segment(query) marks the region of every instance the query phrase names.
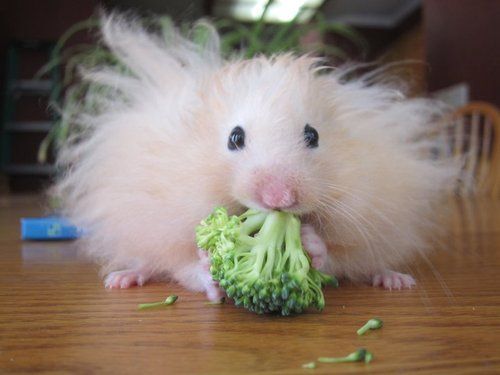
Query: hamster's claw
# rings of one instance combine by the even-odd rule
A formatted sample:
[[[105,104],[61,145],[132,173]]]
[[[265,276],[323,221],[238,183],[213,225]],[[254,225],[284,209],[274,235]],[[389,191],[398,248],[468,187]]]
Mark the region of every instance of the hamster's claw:
[[[104,283],[105,287],[109,289],[125,289],[135,285],[140,286],[145,284],[149,277],[148,273],[147,273],[142,270],[124,270],[112,272],[105,278]]]
[[[405,289],[410,289],[417,284],[412,276],[389,270],[387,270],[379,274],[374,275],[372,278],[372,286],[377,287],[382,287],[390,290],[394,289],[398,290]]]
[[[327,259],[327,248],[324,242],[320,236],[316,232],[312,225],[306,224],[301,225],[301,234],[302,244],[304,248],[311,257],[312,266],[317,269],[321,269],[326,263]]]

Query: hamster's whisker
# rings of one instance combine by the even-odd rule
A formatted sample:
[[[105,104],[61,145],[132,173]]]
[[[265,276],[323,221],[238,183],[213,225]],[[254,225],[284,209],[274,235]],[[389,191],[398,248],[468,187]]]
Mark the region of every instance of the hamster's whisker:
[[[348,208],[341,206],[338,201],[333,201],[329,196],[324,196],[325,200],[324,203],[333,211],[335,211],[340,214],[356,228],[358,232],[362,237],[365,244],[370,253],[370,257],[375,261],[375,254],[372,243],[369,239],[369,232],[364,228],[356,217],[354,212]]]
[[[368,201],[363,201],[363,205],[369,208],[373,214],[377,215],[381,219],[391,226],[393,227],[397,227],[398,223],[392,220],[386,215],[385,215],[381,209],[372,203]],[[342,187],[338,185],[330,184],[326,184],[330,189],[343,192],[347,195],[352,197],[359,200],[359,197],[351,192]],[[394,209],[394,212],[405,212],[411,215],[417,215],[413,211],[402,208]],[[378,199],[381,203],[385,201],[382,199]],[[369,197],[376,199],[378,197]],[[356,190],[361,193],[361,190]],[[384,206],[387,208],[387,205]]]
[[[332,213],[331,215],[332,208],[325,202],[319,199],[316,201],[316,205],[317,211],[320,215],[322,217],[327,221],[325,222],[332,222]],[[352,234],[356,234],[357,232],[350,228],[346,229]],[[349,223],[351,223],[351,219],[350,218],[346,218]]]
[[[390,202],[372,194],[365,190],[356,189],[351,187],[344,187],[340,185],[333,184],[329,182],[325,181],[321,181],[326,188],[329,188],[337,191],[351,196],[355,198],[359,198],[358,195],[361,196],[376,200],[383,204],[387,207],[390,207]],[[400,208],[395,206],[394,206],[394,208]]]
[[[368,194],[358,189],[350,189],[359,193],[355,194],[351,191],[338,185],[330,184],[325,184],[325,188],[326,187],[331,190],[340,192],[353,198],[359,200],[360,196],[368,197]],[[396,225],[396,223],[391,220],[376,206],[372,203],[368,201],[363,201],[363,204],[368,206],[371,210],[390,225]],[[384,205],[384,207],[391,209],[391,208],[387,201],[383,199],[379,198],[375,196],[371,196],[368,198],[377,200]],[[395,207],[393,211],[400,212],[404,210],[403,208],[397,208]],[[413,214],[409,210],[405,210],[410,214]]]
[[[453,301],[454,301],[454,297],[453,293],[448,286],[442,276],[440,272],[438,271],[429,258],[424,252],[420,251],[418,253],[421,257],[425,263],[430,269],[432,273],[440,285],[447,297],[448,297]]]
[[[390,225],[393,226],[397,224],[392,221],[387,217],[387,216],[383,214],[381,210],[379,209],[374,205],[369,202],[362,202],[370,208],[370,210]],[[359,216],[366,221],[369,225],[373,227],[373,224],[362,216],[359,212],[355,212],[355,211],[351,209],[353,213],[354,213]],[[348,195],[356,199],[359,199],[359,197],[347,191],[345,191],[347,195]],[[346,203],[341,201],[337,199],[335,202],[344,206],[344,207],[348,207]],[[325,196],[326,199],[332,199],[330,196],[326,195]],[[337,189],[332,184],[331,189],[333,190]]]
[[[395,250],[395,254],[398,254],[397,249],[390,241],[388,241],[386,237],[379,228],[378,228],[369,220],[363,215],[358,212],[356,212],[356,213],[360,219],[373,229],[373,233],[380,239],[383,244],[394,250]],[[338,201],[337,203],[344,207],[345,209],[349,210],[354,213],[355,211],[349,208],[345,203]],[[389,221],[390,226],[395,225],[395,224]]]
[[[363,215],[356,213],[348,206],[344,203],[340,201],[334,200],[328,195],[324,194],[323,198],[329,202],[322,201],[323,205],[337,208],[337,211],[340,212],[341,210],[350,212],[353,214],[349,217],[344,216],[348,221],[352,223],[355,218],[354,216],[357,215],[361,221],[363,221],[367,224],[374,229],[374,234],[376,234],[386,245],[395,250],[397,250],[394,245],[387,241],[381,232],[370,223]],[[447,285],[443,278],[439,272],[428,257],[423,251],[418,251],[417,253],[429,268],[434,276],[441,286],[444,292],[449,298],[453,298],[453,294]],[[374,213],[379,214],[378,210],[373,206]],[[387,222],[392,225],[397,225],[391,221],[387,219]],[[358,226],[356,226],[358,233],[360,230]],[[370,253],[372,253],[371,247],[369,249]],[[397,251],[394,252],[397,254]],[[359,234],[363,235],[362,233]]]
[[[348,213],[353,218],[357,217],[359,220],[359,224],[362,225],[364,221],[367,226],[371,228],[372,230],[364,232],[368,235],[372,233],[380,239],[381,243],[390,248],[394,250],[394,254],[398,254],[397,249],[393,244],[389,242],[383,234],[380,229],[377,228],[374,224],[361,214],[358,212],[356,212],[346,204],[338,200],[334,201],[329,196],[325,196],[326,199],[331,201],[332,205],[334,205],[339,209],[343,210],[343,211]],[[369,251],[373,254],[372,247],[371,245]],[[392,226],[396,224],[391,223]]]

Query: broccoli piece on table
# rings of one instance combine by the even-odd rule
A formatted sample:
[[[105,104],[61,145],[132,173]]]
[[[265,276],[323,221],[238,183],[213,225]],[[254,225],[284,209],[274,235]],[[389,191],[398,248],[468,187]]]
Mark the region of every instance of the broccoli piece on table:
[[[383,321],[377,318],[373,318],[369,320],[362,326],[362,327],[357,330],[357,335],[362,335],[368,331],[382,328],[383,324]]]
[[[150,303],[139,304],[138,308],[139,310],[143,310],[153,308],[166,306],[174,304],[178,298],[178,296],[174,295],[170,295],[163,301],[158,302]]]
[[[300,232],[301,223],[295,215],[279,211],[261,212],[251,209],[239,216],[229,216],[225,208],[219,206],[196,229],[197,245],[209,253],[211,262],[211,275],[234,301],[237,306],[241,306],[258,313],[279,312],[283,315],[302,312],[307,307],[314,306],[321,311],[325,304],[321,286],[328,284],[339,286],[336,279],[311,267],[309,257],[302,247]]]
[[[373,358],[373,354],[364,348],[360,348],[354,352],[344,357],[322,357],[318,358],[318,362],[325,363],[333,363],[354,362],[361,362],[370,363]]]
[[[308,362],[310,363],[306,363],[302,365],[302,368],[309,369],[315,369],[316,367],[316,363],[314,362]]]

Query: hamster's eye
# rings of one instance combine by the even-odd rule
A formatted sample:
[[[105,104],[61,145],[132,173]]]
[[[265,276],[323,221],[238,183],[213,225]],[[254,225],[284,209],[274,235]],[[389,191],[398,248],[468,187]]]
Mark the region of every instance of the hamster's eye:
[[[312,127],[308,124],[306,124],[304,128],[304,140],[308,148],[314,148],[318,147],[319,135],[317,131]]]
[[[233,128],[229,136],[227,145],[228,149],[232,151],[237,150],[244,148],[245,144],[245,132],[242,127],[238,126],[234,127],[236,128]]]

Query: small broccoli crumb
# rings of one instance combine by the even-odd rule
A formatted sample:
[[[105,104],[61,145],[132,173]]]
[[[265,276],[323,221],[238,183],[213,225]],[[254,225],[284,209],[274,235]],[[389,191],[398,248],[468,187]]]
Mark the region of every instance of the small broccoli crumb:
[[[178,296],[174,295],[170,295],[163,301],[158,302],[150,303],[139,304],[138,308],[139,310],[143,310],[153,308],[166,306],[174,304],[178,298]]]
[[[382,328],[383,324],[383,321],[377,318],[373,318],[369,320],[362,326],[362,327],[357,330],[357,334],[359,335],[363,335],[364,334],[368,331]]]
[[[324,363],[333,363],[354,362],[361,362],[370,363],[373,358],[373,354],[365,349],[361,348],[356,351],[344,357],[322,357],[318,358],[318,361]]]
[[[316,367],[316,363],[314,362],[308,362],[310,363],[306,363],[302,365],[302,368],[311,369],[315,369]]]

